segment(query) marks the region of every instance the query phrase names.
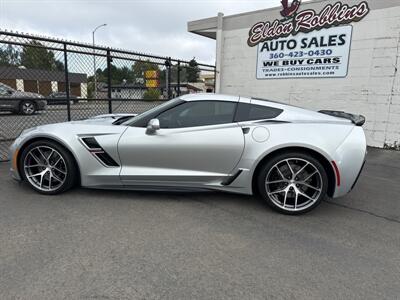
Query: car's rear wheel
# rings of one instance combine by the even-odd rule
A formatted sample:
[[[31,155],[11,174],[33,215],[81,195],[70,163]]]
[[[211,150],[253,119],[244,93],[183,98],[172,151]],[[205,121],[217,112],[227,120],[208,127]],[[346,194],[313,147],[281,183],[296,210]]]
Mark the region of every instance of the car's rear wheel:
[[[36,105],[33,101],[27,100],[25,100],[20,103],[20,113],[24,115],[31,115],[35,113],[36,111]]]
[[[296,215],[305,213],[310,211],[317,207],[326,196],[328,185],[328,180],[326,172],[321,163],[310,155],[305,153],[290,152],[275,156],[266,163],[259,174],[258,181],[258,186],[260,193],[270,207],[279,212],[286,214]]]
[[[31,144],[24,149],[20,158],[20,171],[23,178],[33,189],[43,194],[47,194],[52,195],[64,192],[71,188],[75,185],[77,176],[77,168],[73,157],[63,146],[51,141],[38,141]]]

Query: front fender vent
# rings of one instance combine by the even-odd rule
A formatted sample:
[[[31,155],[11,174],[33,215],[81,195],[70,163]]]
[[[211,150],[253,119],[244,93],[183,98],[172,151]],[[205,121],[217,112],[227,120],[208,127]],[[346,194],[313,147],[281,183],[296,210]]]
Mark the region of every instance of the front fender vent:
[[[82,144],[83,143],[90,153],[91,153],[104,165],[108,167],[119,167],[119,164],[102,148],[94,137],[83,137],[85,138],[81,138]]]
[[[97,152],[93,154],[107,166],[110,167],[119,167],[119,165],[108,153],[104,152]]]
[[[86,137],[81,139],[85,145],[86,145],[89,150],[100,149],[101,149],[101,147],[98,143],[96,139],[93,137]]]

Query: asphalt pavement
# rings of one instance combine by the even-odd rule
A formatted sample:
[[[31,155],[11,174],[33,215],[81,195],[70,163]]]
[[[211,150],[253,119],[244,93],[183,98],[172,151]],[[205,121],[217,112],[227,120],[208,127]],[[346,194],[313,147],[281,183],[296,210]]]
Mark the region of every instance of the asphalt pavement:
[[[281,215],[270,210],[260,199],[247,196],[218,193],[167,193],[87,190],[77,189],[56,197],[42,196],[31,191],[26,185],[15,182],[8,177],[8,164],[0,164],[0,299],[400,299],[400,152],[370,149],[366,166],[357,186],[351,194],[341,199],[325,201],[319,208],[306,215],[295,217]]]

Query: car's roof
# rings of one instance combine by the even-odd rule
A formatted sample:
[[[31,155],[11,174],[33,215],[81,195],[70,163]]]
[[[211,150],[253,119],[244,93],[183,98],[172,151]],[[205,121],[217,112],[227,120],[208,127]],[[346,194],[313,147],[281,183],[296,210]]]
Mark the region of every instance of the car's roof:
[[[227,101],[238,102],[239,98],[239,96],[226,95],[222,94],[202,93],[198,93],[196,94],[187,94],[180,97],[180,99],[181,99],[185,101],[201,101],[212,100]]]
[[[348,120],[331,116],[314,111],[284,103],[265,99],[255,98],[250,98],[238,96],[226,95],[222,94],[202,93],[197,94],[189,94],[181,96],[180,99],[187,101],[205,101],[209,100],[220,101],[225,101],[238,102],[239,100],[244,103],[248,103],[265,106],[281,109],[283,112],[280,117],[283,120],[294,121],[307,121],[309,120],[327,122],[337,122],[346,123]]]
[[[260,105],[271,105],[271,104],[291,106],[289,105],[281,102],[273,101],[265,99],[253,98],[249,98],[237,95],[218,94],[210,93],[198,93],[194,94],[188,94],[180,96],[180,100],[181,99],[185,101],[205,101],[209,100],[220,101],[226,101],[237,102],[240,100],[242,102],[250,103],[251,100],[260,100],[258,101]]]

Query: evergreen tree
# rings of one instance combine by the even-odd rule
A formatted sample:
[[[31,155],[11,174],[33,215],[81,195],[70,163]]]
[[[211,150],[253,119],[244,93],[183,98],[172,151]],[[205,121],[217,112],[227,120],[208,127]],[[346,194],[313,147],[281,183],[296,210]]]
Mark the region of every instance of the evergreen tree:
[[[133,73],[135,78],[144,78],[146,70],[147,71],[160,71],[160,69],[158,65],[147,60],[147,61],[136,61],[132,67]]]
[[[193,58],[189,63],[187,67],[186,68],[187,78],[188,82],[197,82],[199,79],[200,73],[200,69],[196,60]]]
[[[60,61],[56,60],[53,52],[45,48],[40,42],[36,41],[31,41],[29,44],[23,47],[23,50],[20,56],[20,61],[21,65],[29,69],[55,70],[62,71],[64,68],[64,64]]]
[[[12,45],[8,45],[5,49],[0,49],[0,66],[18,66],[20,63],[20,54]]]

